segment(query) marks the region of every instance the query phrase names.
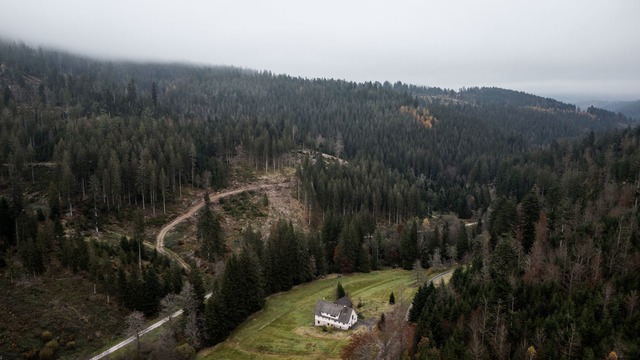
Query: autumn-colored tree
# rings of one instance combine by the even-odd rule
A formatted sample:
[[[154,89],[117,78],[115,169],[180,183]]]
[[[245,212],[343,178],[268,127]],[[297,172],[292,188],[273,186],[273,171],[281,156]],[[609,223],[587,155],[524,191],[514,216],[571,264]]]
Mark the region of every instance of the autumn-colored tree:
[[[342,348],[340,355],[342,360],[364,360],[373,359],[377,357],[379,350],[378,340],[372,332],[359,332],[352,335],[348,344]]]

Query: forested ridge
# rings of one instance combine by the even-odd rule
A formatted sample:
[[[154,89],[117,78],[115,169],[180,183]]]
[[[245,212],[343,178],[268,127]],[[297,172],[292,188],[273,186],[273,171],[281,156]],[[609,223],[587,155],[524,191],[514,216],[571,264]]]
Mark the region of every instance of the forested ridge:
[[[176,338],[195,348],[220,342],[246,317],[263,306],[265,296],[332,272],[370,271],[391,265],[411,269],[463,263],[467,270],[456,272],[452,285],[440,288],[424,287],[419,291],[410,320],[417,323],[410,356],[444,358],[527,357],[522,345],[533,346],[541,358],[604,356],[614,350],[619,354],[637,355],[638,316],[633,301],[638,288],[636,192],[640,165],[634,123],[624,116],[592,107],[584,111],[552,99],[498,88],[441,89],[386,82],[357,83],[330,79],[306,79],[238,68],[101,61],[0,41],[0,198],[0,260],[4,275],[32,277],[58,267],[84,273],[127,308],[152,315],[180,306],[191,309]],[[296,197],[303,205],[308,229],[295,229],[290,222],[280,221],[266,235],[248,228],[233,249],[220,228],[220,216],[207,204],[198,215],[198,259],[218,264],[212,284],[204,284],[197,270],[188,275],[161,255],[144,248],[145,223],[157,221],[184,197],[185,189],[219,190],[234,185],[239,166],[260,173],[296,167]],[[91,237],[114,219],[135,229],[113,244],[101,243]],[[469,350],[475,335],[463,324],[472,316],[482,316],[484,329],[476,353]],[[622,325],[588,329],[579,315]],[[559,353],[551,339],[569,335],[574,342]],[[557,301],[538,315],[541,292]],[[607,293],[606,306],[586,295]],[[205,286],[214,294],[204,307]],[[579,313],[587,304],[593,308],[591,315]]]
[[[586,137],[582,142],[564,143],[504,161],[496,179],[499,196],[492,206],[488,231],[472,240],[473,258],[468,267],[456,271],[449,286],[439,288],[423,286],[414,300],[410,319],[417,324],[412,347],[417,357],[426,359],[437,358],[562,358],[566,359],[637,358],[640,321],[637,309],[640,264],[638,235],[639,131],[635,129]]]

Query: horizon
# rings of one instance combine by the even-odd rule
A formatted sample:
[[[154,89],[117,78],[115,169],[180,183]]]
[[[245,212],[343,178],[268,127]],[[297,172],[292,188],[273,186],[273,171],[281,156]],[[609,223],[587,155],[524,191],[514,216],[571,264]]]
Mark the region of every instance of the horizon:
[[[30,44],[20,40],[4,38],[0,36],[0,42],[4,42],[27,46],[33,49],[41,49],[47,51],[58,52],[98,62],[128,63],[142,65],[171,65],[201,67],[225,67],[258,72],[270,72],[276,75],[283,75],[302,78],[310,80],[321,79],[352,82],[361,84],[368,82],[377,82],[381,83],[388,82],[393,84],[400,80],[367,80],[359,81],[341,78],[313,77],[309,77],[284,73],[276,73],[268,69],[256,69],[231,65],[212,64],[183,61],[178,61],[150,59],[131,59],[123,57],[96,56],[45,45],[38,45]],[[583,93],[542,93],[529,91],[515,87],[510,87],[487,85],[475,85],[463,86],[459,88],[451,88],[430,84],[421,84],[402,82],[404,84],[428,88],[439,88],[445,90],[453,90],[457,92],[471,88],[498,88],[506,90],[521,92],[531,95],[552,99],[566,103],[581,106],[588,102],[596,107],[598,103],[606,103],[629,102],[640,101],[640,96],[627,98],[611,96],[606,95],[599,97]]]
[[[533,4],[515,4],[499,0],[478,3],[468,0],[455,4],[427,4],[407,0],[391,5],[355,1],[345,4],[330,2],[322,6],[283,1],[265,4],[251,1],[223,4],[189,0],[184,3],[140,1],[132,4],[122,1],[85,3],[79,0],[67,0],[43,4],[35,0],[7,3],[0,17],[0,37],[36,48],[43,47],[100,60],[186,64],[202,66],[230,66],[306,78],[338,79],[357,82],[401,82],[414,85],[452,89],[475,87],[499,87],[562,100],[587,101],[627,101],[640,99],[640,49],[632,46],[640,32],[640,23],[633,18],[640,10],[640,3],[621,0],[607,2],[571,0],[560,4],[547,0]]]

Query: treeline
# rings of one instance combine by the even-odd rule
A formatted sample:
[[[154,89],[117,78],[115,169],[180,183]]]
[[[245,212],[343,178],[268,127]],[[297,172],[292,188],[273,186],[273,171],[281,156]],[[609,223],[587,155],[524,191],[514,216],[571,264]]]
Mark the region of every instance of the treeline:
[[[302,233],[294,228],[290,223],[282,220],[272,226],[266,241],[261,240],[261,234],[249,228],[243,233],[243,248],[227,257],[223,273],[214,283],[212,297],[207,301],[204,309],[202,337],[206,346],[211,346],[226,339],[230,332],[250,315],[264,306],[266,296],[273,293],[290,290],[293,286],[327,274],[324,262],[324,250],[317,236]]]
[[[640,128],[599,135],[590,134],[583,141],[555,143],[548,148],[503,161],[496,179],[499,196],[492,206],[488,232],[472,239],[473,261],[466,270],[458,269],[447,287],[422,286],[416,295],[410,318],[417,325],[411,353],[420,358],[489,358],[508,359],[542,358],[589,359],[609,357],[636,358],[640,355],[637,335],[640,330],[640,315],[637,310],[640,273],[637,197],[640,151]]]

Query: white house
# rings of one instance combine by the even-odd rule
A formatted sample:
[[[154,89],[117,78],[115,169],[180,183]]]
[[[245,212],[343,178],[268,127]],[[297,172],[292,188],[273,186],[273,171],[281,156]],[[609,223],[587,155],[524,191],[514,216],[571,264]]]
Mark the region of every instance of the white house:
[[[314,313],[315,317],[314,322],[314,326],[325,326],[327,325],[344,330],[348,330],[356,323],[358,318],[356,312],[351,307],[346,305],[347,302],[343,298],[334,303],[329,302],[322,300],[318,300],[316,304]]]

